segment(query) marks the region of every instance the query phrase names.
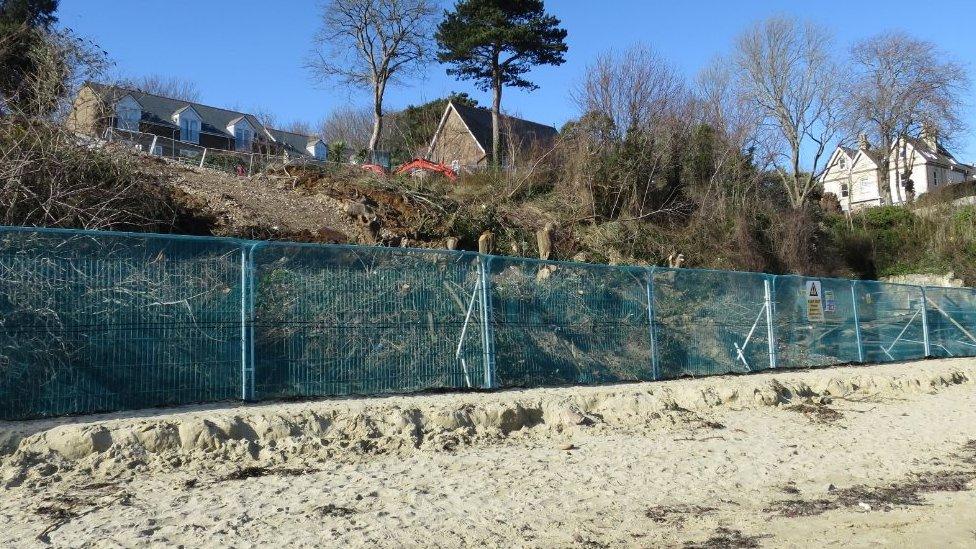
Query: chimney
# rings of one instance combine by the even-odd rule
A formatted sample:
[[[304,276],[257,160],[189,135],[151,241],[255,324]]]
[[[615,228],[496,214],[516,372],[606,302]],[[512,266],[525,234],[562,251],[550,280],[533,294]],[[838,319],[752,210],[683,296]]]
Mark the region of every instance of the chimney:
[[[938,130],[929,124],[924,124],[921,133],[921,139],[931,151],[936,152],[938,149]]]
[[[870,144],[866,133],[860,133],[858,137],[858,144],[859,150],[866,151],[870,148]]]

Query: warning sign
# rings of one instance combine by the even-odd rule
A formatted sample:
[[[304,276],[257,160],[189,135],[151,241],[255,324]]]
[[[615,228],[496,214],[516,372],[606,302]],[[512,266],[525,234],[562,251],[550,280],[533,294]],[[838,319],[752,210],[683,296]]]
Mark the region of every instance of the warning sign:
[[[832,290],[824,290],[823,294],[824,302],[824,311],[827,313],[831,313],[836,312],[837,308],[837,304]]]
[[[813,322],[824,322],[824,312],[821,283],[820,281],[807,281],[805,293],[807,305],[807,313],[808,321]]]

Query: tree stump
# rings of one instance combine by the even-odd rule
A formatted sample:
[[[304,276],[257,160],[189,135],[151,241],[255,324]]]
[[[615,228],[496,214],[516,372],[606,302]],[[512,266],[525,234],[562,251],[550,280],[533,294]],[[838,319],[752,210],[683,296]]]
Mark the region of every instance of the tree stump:
[[[493,252],[494,248],[494,234],[490,231],[484,231],[480,236],[478,241],[479,249],[479,253],[489,255]]]

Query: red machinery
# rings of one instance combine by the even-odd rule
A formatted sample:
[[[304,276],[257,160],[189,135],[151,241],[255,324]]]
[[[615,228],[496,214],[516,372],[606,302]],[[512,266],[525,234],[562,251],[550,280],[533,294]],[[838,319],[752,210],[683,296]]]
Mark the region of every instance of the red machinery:
[[[457,175],[454,170],[446,165],[432,162],[426,159],[420,158],[416,158],[397,167],[394,173],[398,175],[406,173],[411,174],[418,171],[424,171],[438,173],[442,174],[451,181],[457,181]],[[362,164],[362,169],[381,175],[386,175],[386,171],[382,166],[375,164]]]
[[[386,171],[382,166],[375,164],[362,164],[361,167],[363,170],[372,172],[382,176],[386,176]]]
[[[453,169],[443,164],[435,163],[423,158],[416,158],[396,168],[395,174],[412,173],[416,171],[427,171],[441,174],[451,181],[456,181],[457,175]]]

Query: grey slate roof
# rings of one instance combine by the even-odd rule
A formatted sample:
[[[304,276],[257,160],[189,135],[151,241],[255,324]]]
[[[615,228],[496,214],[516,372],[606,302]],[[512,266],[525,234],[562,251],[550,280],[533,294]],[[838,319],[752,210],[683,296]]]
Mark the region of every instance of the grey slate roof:
[[[492,112],[488,109],[468,106],[451,102],[453,106],[483,149],[487,151],[492,151]],[[547,142],[556,138],[558,131],[553,127],[506,115],[501,115],[501,129],[502,133],[508,132],[519,139],[522,143],[527,144],[534,141],[539,142]]]
[[[275,140],[290,150],[299,152],[303,154],[309,154],[307,150],[308,145],[319,140],[317,136],[311,136],[275,129],[267,128]]]

